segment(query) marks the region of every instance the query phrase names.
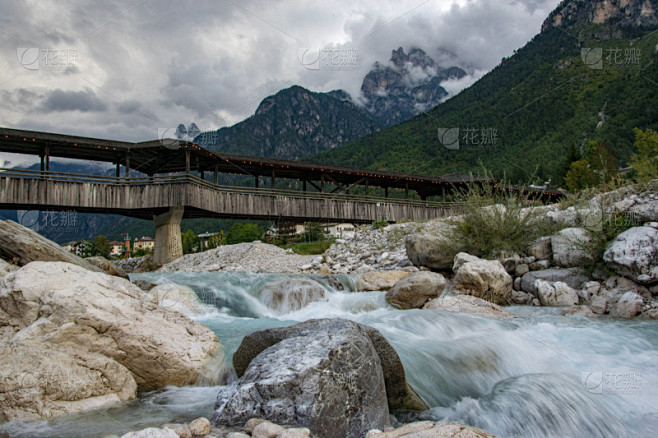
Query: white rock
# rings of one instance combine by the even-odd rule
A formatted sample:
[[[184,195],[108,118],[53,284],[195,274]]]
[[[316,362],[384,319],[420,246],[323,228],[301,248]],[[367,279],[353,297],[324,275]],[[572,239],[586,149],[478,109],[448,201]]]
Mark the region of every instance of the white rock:
[[[0,279],[0,325],[5,325],[2,314],[12,313],[13,332],[10,342],[16,348],[50,348],[61,354],[77,357],[83,355],[97,355],[95,370],[111,367],[114,361],[129,370],[136,383],[143,389],[152,389],[167,385],[184,385],[200,380],[216,381],[218,370],[207,368],[210,363],[222,363],[220,345],[216,335],[206,327],[189,319],[181,313],[160,307],[154,298],[127,280],[101,273],[92,272],[78,266],[61,262],[33,262]],[[107,385],[114,385],[113,391],[124,391],[122,386],[108,378]],[[33,372],[30,363],[15,362],[27,372]],[[96,395],[91,391],[79,396],[79,401]],[[3,360],[12,358],[0,355],[0,370],[7,367]],[[42,362],[38,372],[48,372],[47,363]],[[81,362],[89,364],[93,362],[91,356]],[[26,413],[32,407],[25,405]],[[20,416],[20,412],[14,412],[13,416]],[[56,404],[57,398],[53,397],[51,401]]]
[[[642,297],[636,293],[632,292],[626,292],[612,308],[610,311],[611,316],[619,318],[632,318],[641,312],[644,301]]]
[[[596,281],[589,281],[584,283],[582,287],[578,292],[579,297],[583,299],[584,302],[589,302],[592,296],[597,295],[601,287],[600,283]]]
[[[379,271],[375,271],[368,267],[367,271],[363,272],[356,276],[356,286],[358,291],[384,291],[388,290],[396,284],[401,279],[408,276],[410,273],[401,270]]]
[[[584,265],[593,261],[593,257],[587,248],[592,239],[590,233],[586,230],[582,228],[565,228],[551,237],[551,242],[553,254],[553,260],[557,265],[565,267],[575,267]]]
[[[470,254],[463,252],[461,252],[456,255],[455,255],[453,264],[452,268],[453,272],[457,272],[458,269],[465,263],[473,261],[477,261],[481,260],[480,258]]]
[[[578,296],[576,291],[563,282],[558,282],[552,283],[542,280],[536,280],[535,286],[536,286],[538,298],[543,306],[570,306],[578,304]]]
[[[608,298],[604,296],[596,295],[591,298],[590,303],[590,307],[593,312],[597,314],[601,315],[606,313],[608,309]]]
[[[453,291],[462,294],[472,295],[500,305],[505,305],[511,303],[512,285],[512,278],[506,271],[502,264],[499,261],[479,260],[464,263],[457,271],[453,281]]]
[[[638,203],[630,208],[629,210],[639,221],[644,222],[651,222],[658,221],[658,200],[651,200],[644,203]]]
[[[641,283],[650,284],[658,281],[658,229],[651,227],[635,227],[627,230],[616,237],[604,253],[604,260],[609,267],[619,274]]]
[[[200,417],[196,419],[189,423],[189,428],[192,435],[197,436],[201,436],[209,434],[211,428],[210,421],[204,417]]]
[[[401,309],[421,308],[428,300],[439,297],[446,285],[446,281],[443,275],[427,271],[423,271],[405,277],[399,280],[386,294],[386,301],[394,307]]]
[[[439,298],[433,299],[427,302],[422,308],[426,310],[441,310],[450,312],[476,314],[501,318],[508,318],[512,315],[502,307],[479,298],[468,295],[462,295],[452,296],[446,295]]]
[[[8,263],[4,260],[0,258],[0,277],[3,277],[9,273],[15,271],[19,268],[16,266]]]

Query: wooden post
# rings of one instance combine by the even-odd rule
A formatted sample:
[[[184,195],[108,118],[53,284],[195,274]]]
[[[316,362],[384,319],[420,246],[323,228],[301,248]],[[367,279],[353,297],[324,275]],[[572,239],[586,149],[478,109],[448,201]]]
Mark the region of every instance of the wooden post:
[[[275,173],[274,169],[271,173],[271,188],[274,189],[275,189],[276,186],[275,181]]]
[[[385,197],[388,198],[389,194],[389,188],[387,185],[385,188]]]
[[[203,170],[200,170],[200,178],[203,180],[205,180],[205,175]]]
[[[307,190],[307,181],[305,180],[303,180],[303,191],[306,192]]]
[[[405,183],[405,199],[408,199],[409,195],[409,192],[408,183],[409,182]]]
[[[125,160],[126,174],[126,179],[130,178],[130,157],[129,152],[126,152]]]
[[[325,174],[321,175],[321,192],[324,193],[325,191]]]
[[[117,159],[116,168],[116,174],[117,184],[120,180],[120,161],[121,160]]]
[[[446,202],[446,197],[445,186],[442,186],[442,201],[445,202]]]
[[[214,170],[214,184],[217,185],[218,185],[218,176],[219,178],[218,171],[218,165],[219,164],[215,163]]]
[[[369,195],[369,183],[367,179],[365,181],[365,192],[366,196]]]
[[[190,174],[191,165],[190,160],[190,152],[191,151],[187,150],[185,152],[185,160],[186,170],[186,174]]]
[[[258,175],[255,175],[255,188],[259,188],[259,179]]]

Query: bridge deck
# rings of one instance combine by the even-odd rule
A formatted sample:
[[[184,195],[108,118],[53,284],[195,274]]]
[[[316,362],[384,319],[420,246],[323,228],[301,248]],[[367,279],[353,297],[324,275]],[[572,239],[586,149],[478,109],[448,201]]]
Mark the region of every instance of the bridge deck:
[[[381,219],[393,222],[404,220],[426,220],[442,216],[455,211],[457,204],[367,196],[221,186],[215,185],[192,175],[186,174],[140,178],[123,178],[55,173],[44,174],[38,171],[8,170],[0,171],[0,209],[74,210],[80,212],[109,213],[149,219],[174,207],[184,207],[184,217],[217,217],[307,221],[368,223]]]

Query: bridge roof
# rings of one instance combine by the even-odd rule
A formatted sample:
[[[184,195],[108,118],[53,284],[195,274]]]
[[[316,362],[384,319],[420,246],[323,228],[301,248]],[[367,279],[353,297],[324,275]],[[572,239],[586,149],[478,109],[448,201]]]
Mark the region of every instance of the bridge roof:
[[[186,171],[186,152],[190,152],[190,171],[213,171],[217,168],[218,172],[258,176],[271,176],[273,171],[277,178],[317,181],[324,175],[328,182],[337,182],[344,185],[354,184],[366,177],[371,186],[399,188],[409,188],[427,196],[440,194],[444,187],[448,193],[452,187],[464,185],[471,181],[480,182],[493,182],[497,180],[475,176],[454,174],[438,177],[413,175],[397,172],[373,170],[323,164],[317,164],[277,159],[211,152],[192,142],[169,139],[147,141],[138,143],[14,129],[0,127],[0,151],[36,155],[44,155],[46,146],[50,157],[58,157],[106,162],[125,165],[127,155],[130,159],[130,168],[148,175]]]

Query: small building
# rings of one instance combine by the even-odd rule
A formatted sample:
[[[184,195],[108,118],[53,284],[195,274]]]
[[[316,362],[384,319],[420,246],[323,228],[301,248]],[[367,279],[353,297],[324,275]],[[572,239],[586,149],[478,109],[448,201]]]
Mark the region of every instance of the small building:
[[[354,238],[355,234],[357,230],[357,225],[350,223],[327,223],[323,225],[325,234],[329,237],[333,237],[337,238],[348,239]]]
[[[66,250],[77,255],[81,257],[87,257],[91,256],[93,246],[91,242],[83,240],[78,240],[80,241],[75,241],[67,242],[62,245]]]
[[[120,256],[123,254],[124,244],[118,241],[112,241],[109,243],[110,247],[110,256]]]
[[[213,233],[207,232],[197,235],[200,239],[201,251],[204,251],[212,247],[216,247],[222,244],[221,231],[217,233]],[[216,235],[218,237],[213,240]]]
[[[133,246],[133,250],[138,250],[140,249],[147,252],[152,251],[153,251],[155,244],[155,242],[153,238],[144,236],[140,238],[135,240]]]

